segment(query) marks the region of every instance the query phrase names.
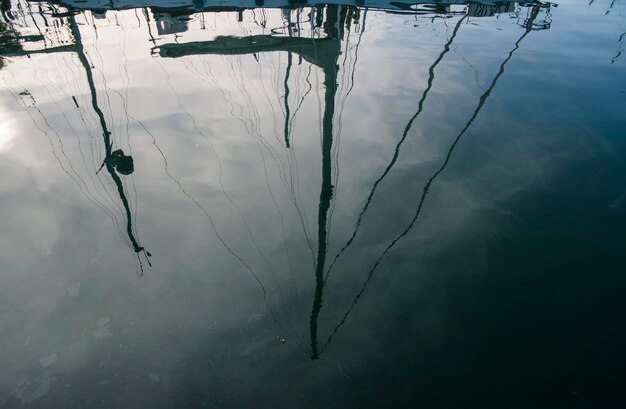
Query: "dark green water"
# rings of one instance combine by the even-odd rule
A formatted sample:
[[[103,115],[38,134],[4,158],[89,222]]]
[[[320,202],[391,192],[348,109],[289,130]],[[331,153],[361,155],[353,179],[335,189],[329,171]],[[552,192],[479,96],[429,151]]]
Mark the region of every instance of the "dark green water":
[[[622,0],[410,6],[400,3],[360,3],[349,6],[242,3],[84,2],[63,5],[3,0],[0,25],[0,408],[625,408],[626,326],[626,7]]]

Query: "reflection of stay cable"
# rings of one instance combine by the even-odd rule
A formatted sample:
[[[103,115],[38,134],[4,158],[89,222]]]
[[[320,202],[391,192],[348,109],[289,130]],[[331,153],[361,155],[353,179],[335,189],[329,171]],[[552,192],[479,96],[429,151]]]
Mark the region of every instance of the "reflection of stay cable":
[[[614,64],[621,55],[622,55],[623,51],[623,41],[626,36],[626,32],[625,32],[621,34],[618,40],[618,49],[616,54],[611,60],[611,64]]]
[[[402,136],[397,145],[391,161],[386,168],[383,173],[375,182],[368,196],[365,204],[358,216],[354,231],[351,236],[334,258],[325,275],[324,284],[328,280],[330,273],[338,259],[342,256],[343,252],[352,244],[360,228],[362,220],[369,207],[375,192],[379,184],[388,174],[395,164],[399,155],[400,148],[406,139],[411,128],[415,120],[423,110],[424,102],[432,86],[434,79],[434,69],[441,61],[445,55],[450,50],[450,46],[456,36],[462,22],[467,16],[463,16],[457,23],[449,40],[445,45],[444,49],[430,67],[429,72],[428,84],[422,95],[421,99],[418,103],[418,109],[408,122],[405,128]]]
[[[333,330],[321,350],[322,353],[329,344],[341,326],[345,323],[348,316],[356,305],[364,292],[375,271],[382,261],[385,256],[412,228],[416,222],[422,210],[427,195],[432,184],[435,180],[445,169],[449,162],[453,152],[461,138],[473,123],[486,101],[501,75],[503,74],[505,65],[511,58],[514,52],[518,49],[521,42],[532,30],[532,23],[538,12],[539,8],[535,7],[529,20],[526,25],[526,30],[522,36],[517,40],[514,47],[500,66],[499,70],[489,87],[481,96],[478,104],[472,115],[464,127],[454,139],[441,166],[430,178],[424,187],[414,216],[409,224],[383,251],[370,270],[360,290],[355,297],[352,303],[339,323]]]

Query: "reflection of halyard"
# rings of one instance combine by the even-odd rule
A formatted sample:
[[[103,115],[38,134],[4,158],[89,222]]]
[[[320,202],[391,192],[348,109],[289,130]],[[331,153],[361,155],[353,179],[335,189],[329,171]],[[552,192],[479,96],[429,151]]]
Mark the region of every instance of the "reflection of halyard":
[[[284,30],[274,29],[271,35],[222,36],[209,41],[179,42],[156,45],[156,40],[149,31],[154,45],[152,54],[164,58],[178,58],[194,55],[253,55],[258,60],[259,53],[282,52],[288,55],[284,84],[284,149],[293,154],[292,133],[293,118],[300,108],[302,100],[293,113],[289,104],[289,78],[294,55],[321,69],[324,76],[324,104],[321,122],[321,185],[317,217],[317,250],[313,249],[303,220],[303,230],[314,258],[315,288],[309,321],[310,355],[312,359],[318,359],[351,313],[365,291],[374,273],[386,255],[416,224],[432,184],[446,168],[459,141],[472,125],[521,42],[531,31],[550,28],[550,3],[537,2],[518,4],[507,2],[489,2],[473,3],[462,9],[455,8],[456,2],[439,2],[435,4],[371,1],[366,3],[358,0],[353,4],[298,4],[303,8],[310,6],[311,37],[301,36],[300,24],[291,22],[291,5],[285,12]],[[319,342],[318,327],[324,288],[336,263],[352,244],[359,231],[363,219],[379,185],[394,166],[410,130],[424,108],[425,102],[435,79],[435,70],[449,51],[462,26],[471,17],[489,16],[504,12],[515,14],[524,31],[507,55],[489,86],[480,97],[477,105],[466,124],[453,140],[442,163],[427,181],[415,208],[414,216],[403,231],[386,246],[369,271],[352,302],[322,346]],[[409,14],[444,14],[448,17],[458,16],[453,32],[429,69],[427,86],[418,102],[417,110],[407,123],[391,160],[380,177],[375,181],[359,214],[352,234],[327,267],[328,240],[338,176],[336,143],[341,134],[341,117],[344,105],[354,85],[354,75],[368,8],[382,9]],[[94,67],[84,51],[79,26],[74,15],[95,6],[88,1],[80,2],[58,2],[70,7],[58,24],[64,25],[67,18],[73,38],[73,45],[58,44],[46,52],[75,52],[84,70],[90,91],[92,109],[98,117],[105,150],[99,171],[105,168],[115,186],[125,212],[126,235],[143,271],[140,252],[150,264],[150,254],[139,244],[133,224],[133,214],[124,184],[118,173],[127,176],[134,173],[134,160],[121,149],[112,150],[114,145],[104,114],[99,105],[92,71]],[[160,34],[186,31],[189,15],[197,11],[210,11],[214,4],[194,1],[188,5],[155,0],[149,4],[138,4],[119,2],[96,6],[100,16],[108,9],[151,6]],[[265,288],[258,275],[224,239],[206,209],[185,191],[181,183],[174,179],[165,169],[181,190],[207,216],[213,230],[226,249],[245,267],[258,283],[264,295],[265,303],[274,321],[285,331],[269,304]],[[353,64],[343,76],[342,88],[338,87],[339,59],[341,55],[351,53],[344,36],[358,22],[360,26],[359,40],[355,47]],[[7,44],[13,44],[12,55],[24,55],[8,25],[0,26],[10,40]],[[230,11],[256,7],[260,1],[232,1]],[[261,2],[266,7],[287,7],[286,2]],[[302,221],[295,194],[292,189],[291,196]],[[182,24],[162,24],[164,19],[173,19]],[[294,330],[293,335],[301,350],[305,349]],[[538,19],[542,10],[545,14],[544,20]],[[145,8],[144,14],[148,23],[148,15]],[[150,133],[143,124],[139,123],[145,131]],[[350,86],[344,84],[346,77]]]

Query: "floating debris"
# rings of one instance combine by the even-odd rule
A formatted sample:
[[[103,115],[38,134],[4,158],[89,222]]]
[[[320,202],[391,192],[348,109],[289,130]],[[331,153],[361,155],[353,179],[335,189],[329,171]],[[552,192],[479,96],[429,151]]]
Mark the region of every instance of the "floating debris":
[[[38,399],[47,395],[52,388],[52,384],[55,380],[55,378],[47,374],[43,374],[31,380],[24,378],[17,383],[11,394],[21,401],[21,405],[29,404]]]
[[[58,355],[54,353],[50,355],[42,357],[39,358],[40,363],[44,369],[55,363],[58,359]]]
[[[96,338],[102,339],[103,338],[107,338],[113,335],[111,331],[110,330],[109,325],[111,322],[110,318],[108,316],[100,319],[96,322],[96,323],[98,327],[92,333],[95,339]]]
[[[81,286],[79,282],[77,282],[73,284],[67,289],[68,295],[70,297],[79,297],[80,293],[80,290]]]
[[[107,316],[108,317],[104,317],[98,320],[96,323],[99,327],[102,327],[107,325],[110,324],[111,321],[109,317]]]

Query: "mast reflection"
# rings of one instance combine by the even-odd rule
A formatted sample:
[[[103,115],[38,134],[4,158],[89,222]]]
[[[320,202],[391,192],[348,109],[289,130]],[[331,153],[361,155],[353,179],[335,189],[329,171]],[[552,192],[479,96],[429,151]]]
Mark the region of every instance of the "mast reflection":
[[[91,107],[97,116],[104,149],[100,168],[105,170],[115,187],[125,214],[125,232],[134,253],[143,255],[149,265],[151,255],[139,242],[133,222],[133,210],[122,178],[135,172],[134,160],[121,149],[114,149],[112,134],[100,105],[93,73],[93,62],[88,59],[82,41],[81,27],[75,18],[90,9],[92,18],[106,18],[107,12],[128,8],[143,12],[151,44],[150,55],[160,59],[174,59],[204,55],[236,56],[251,55],[259,61],[259,55],[266,53],[281,53],[287,56],[281,98],[284,120],[280,127],[283,147],[291,154],[294,149],[293,122],[311,86],[298,103],[292,105],[290,80],[296,59],[304,60],[323,73],[324,96],[321,117],[321,182],[317,212],[317,247],[309,240],[305,218],[298,207],[296,196],[292,190],[290,195],[298,213],[314,260],[313,266],[314,288],[308,324],[311,359],[318,359],[344,324],[364,293],[377,268],[389,251],[415,226],[431,187],[448,165],[459,142],[479,114],[521,41],[531,32],[551,28],[550,9],[553,5],[536,1],[528,3],[493,2],[462,4],[452,1],[424,4],[378,1],[331,4],[251,1],[236,1],[226,8],[205,0],[195,0],[188,2],[121,2],[102,4],[92,1],[78,1],[50,2],[48,12],[34,13],[43,21],[70,28],[70,41],[47,41],[42,34],[29,40],[40,47],[21,47],[29,38],[19,35],[19,27],[28,25],[26,17],[13,11],[9,0],[2,0],[2,15],[6,22],[0,24],[3,56],[18,57],[38,53],[75,53],[84,72],[90,93]],[[358,56],[347,76],[352,82],[343,99],[338,98],[339,74],[346,64],[339,64],[347,34],[358,24],[360,30],[357,51],[364,33],[368,8],[410,15],[456,19],[451,36],[428,69],[427,85],[418,101],[416,111],[407,122],[389,163],[372,185],[350,236],[328,265],[329,232],[332,222],[332,210],[337,193],[336,180],[338,161],[334,157],[337,141],[341,134],[341,115],[345,101],[354,87],[354,77]],[[524,31],[500,65],[497,73],[481,96],[469,120],[453,140],[441,165],[426,182],[410,223],[385,248],[369,271],[348,308],[321,346],[318,328],[325,287],[337,262],[351,246],[359,232],[364,218],[380,184],[394,167],[411,129],[423,111],[436,78],[437,67],[443,63],[454,42],[463,32],[462,25],[472,18],[488,17],[502,13],[516,14]],[[270,28],[269,34],[245,33],[241,35],[222,35],[207,41],[179,41],[188,30],[192,16],[200,18],[201,27],[205,28],[205,14],[235,13],[239,23],[243,18],[243,12],[261,6],[279,9],[283,16],[281,26]],[[223,246],[250,272],[261,288],[266,305],[275,322],[283,329],[269,303],[265,285],[256,271],[220,234],[206,208],[186,192],[183,185],[166,170],[181,191],[203,211]],[[252,117],[241,121],[251,136],[260,130],[254,128]],[[254,15],[255,22],[265,30],[268,20]],[[173,36],[176,41],[163,43],[162,37]],[[300,21],[302,12],[308,12],[308,21]],[[151,21],[156,28],[156,38],[152,31]],[[311,27],[308,33],[304,27],[307,22]],[[248,226],[249,238],[254,239]],[[186,112],[193,123],[193,116]]]

